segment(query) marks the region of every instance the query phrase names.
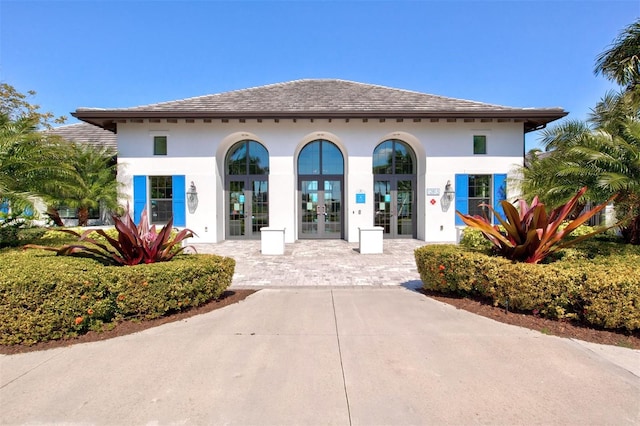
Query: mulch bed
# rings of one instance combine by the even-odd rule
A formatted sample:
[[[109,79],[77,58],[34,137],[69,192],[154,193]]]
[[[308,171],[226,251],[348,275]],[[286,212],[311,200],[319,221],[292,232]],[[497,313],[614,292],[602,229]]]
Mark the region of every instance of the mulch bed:
[[[566,321],[555,321],[528,314],[509,312],[502,308],[495,307],[485,301],[440,294],[424,290],[419,291],[431,298],[458,308],[501,322],[531,329],[546,334],[603,344],[640,349],[640,331],[629,333],[615,332],[596,329]],[[0,345],[0,354],[13,354],[57,348],[77,344],[104,340],[137,332],[171,322],[183,320],[192,316],[206,313],[238,302],[253,294],[256,290],[239,289],[231,291],[226,291],[219,300],[215,300],[201,306],[158,319],[142,321],[124,321],[120,323],[111,330],[100,332],[89,332],[76,338],[51,341],[28,346],[20,345],[6,346]]]
[[[425,290],[418,290],[428,297],[454,306],[459,309],[465,310],[497,321],[538,331],[545,334],[602,344],[640,349],[640,331],[625,333],[599,329],[569,321],[559,321],[547,319],[529,314],[513,312],[508,312],[503,308],[495,307],[485,300],[459,297]]]

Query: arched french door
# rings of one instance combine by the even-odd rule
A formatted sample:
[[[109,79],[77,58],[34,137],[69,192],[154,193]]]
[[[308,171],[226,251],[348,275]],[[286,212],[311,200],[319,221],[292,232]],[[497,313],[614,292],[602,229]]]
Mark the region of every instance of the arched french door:
[[[254,140],[244,140],[233,145],[228,154],[225,163],[226,172],[225,174],[227,207],[226,234],[227,239],[260,239],[260,228],[268,226],[269,222],[268,182],[269,164],[269,157],[268,152],[264,146]]]
[[[374,225],[383,227],[385,238],[416,238],[415,196],[416,178],[416,155],[409,145],[400,140],[391,139],[382,143],[375,148],[373,155],[374,192]]]
[[[305,145],[298,157],[298,204],[299,208],[298,223],[298,238],[305,239],[335,238],[339,239],[343,237],[343,205],[344,159],[341,151],[335,144],[326,140],[316,140]]]

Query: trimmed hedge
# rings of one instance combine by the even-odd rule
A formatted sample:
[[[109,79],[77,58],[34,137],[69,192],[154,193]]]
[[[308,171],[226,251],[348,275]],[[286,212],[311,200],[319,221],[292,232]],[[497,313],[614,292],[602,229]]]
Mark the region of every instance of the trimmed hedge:
[[[97,331],[114,326],[117,322],[127,319],[152,319],[202,304],[219,297],[231,284],[235,266],[234,259],[211,255],[181,255],[168,262],[124,267],[118,266],[105,266],[91,259],[61,256],[39,250],[20,251],[3,249],[0,253],[0,345],[22,344],[29,345],[50,340],[72,337],[93,330]]]
[[[15,247],[35,241],[42,237],[47,232],[44,228],[38,227],[30,227],[29,225],[19,222],[8,224],[0,222],[0,248],[9,247]]]
[[[593,253],[597,245],[585,245],[585,250],[575,250],[567,260],[560,260],[550,264],[538,264],[515,263],[500,257],[494,257],[482,252],[468,250],[463,247],[452,245],[431,245],[415,249],[416,264],[425,289],[446,293],[486,297],[496,306],[501,306],[516,311],[530,312],[554,319],[570,318],[602,328],[634,330],[640,329],[640,253],[636,248],[626,249],[630,252],[622,255],[599,256]],[[600,243],[601,247],[608,243]]]

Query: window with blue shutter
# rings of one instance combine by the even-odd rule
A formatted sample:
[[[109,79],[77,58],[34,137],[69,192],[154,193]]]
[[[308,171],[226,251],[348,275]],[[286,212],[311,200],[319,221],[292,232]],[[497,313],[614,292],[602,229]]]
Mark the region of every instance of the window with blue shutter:
[[[186,226],[186,190],[185,175],[175,175],[172,177],[173,183],[173,198],[172,202],[173,214],[173,222],[174,226]]]
[[[463,214],[468,214],[468,198],[469,194],[468,189],[468,183],[469,179],[467,174],[456,174],[455,177],[455,206],[456,210]],[[465,225],[456,213],[455,218],[455,225]]]
[[[501,216],[504,220],[504,212],[500,202],[503,200],[506,200],[507,196],[506,197],[507,175],[505,174],[495,174],[494,177],[493,205],[495,212]],[[494,224],[499,224],[498,220],[494,217]]]
[[[9,203],[7,199],[2,199],[0,202],[0,213],[5,214],[5,215],[9,213]]]
[[[147,200],[147,176],[138,175],[133,177],[133,218],[136,225],[140,223],[141,214],[146,206]]]

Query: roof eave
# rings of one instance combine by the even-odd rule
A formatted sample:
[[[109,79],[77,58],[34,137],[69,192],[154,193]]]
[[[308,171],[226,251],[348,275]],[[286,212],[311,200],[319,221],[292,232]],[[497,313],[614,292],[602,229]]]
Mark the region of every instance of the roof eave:
[[[483,111],[396,111],[295,111],[291,112],[275,111],[270,112],[260,111],[239,112],[235,111],[154,111],[138,110],[134,111],[116,110],[78,110],[72,113],[72,116],[89,123],[116,132],[116,122],[125,119],[293,119],[350,118],[421,119],[462,119],[466,118],[485,119],[496,118],[520,120],[525,122],[525,132],[536,130],[551,122],[566,116],[567,112],[561,109],[539,109],[519,110]]]

